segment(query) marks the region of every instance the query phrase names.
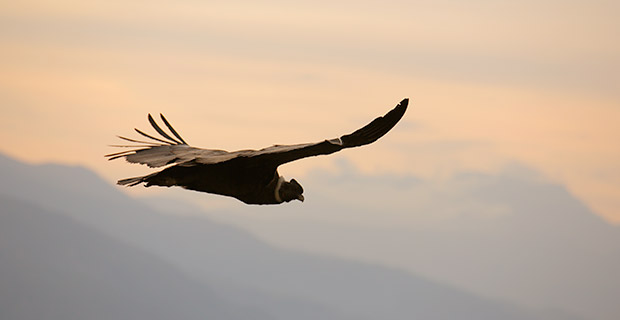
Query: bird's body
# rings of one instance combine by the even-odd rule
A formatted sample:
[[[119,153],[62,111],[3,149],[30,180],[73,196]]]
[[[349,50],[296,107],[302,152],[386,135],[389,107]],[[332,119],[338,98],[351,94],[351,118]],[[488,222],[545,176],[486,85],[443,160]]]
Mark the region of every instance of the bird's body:
[[[151,124],[162,138],[157,138],[136,129],[138,133],[156,142],[135,140],[123,137],[119,138],[139,144],[124,147],[139,148],[107,155],[110,160],[123,157],[129,162],[144,164],[150,167],[169,166],[160,171],[144,176],[119,180],[120,185],[134,186],[143,183],[147,186],[179,186],[186,189],[234,197],[247,204],[277,204],[297,199],[303,201],[303,189],[296,180],[286,181],[277,173],[278,166],[305,157],[329,154],[345,148],[354,147],[372,143],[390,130],[402,117],[407,108],[408,98],[404,100],[384,116],[376,119],[364,127],[348,135],[322,142],[293,145],[277,145],[259,150],[244,150],[233,152],[219,150],[195,148],[188,145],[162,115],[161,118],[172,134],[174,138],[161,129],[149,114],[148,118]]]
[[[249,166],[242,160],[235,160],[227,162],[212,164],[198,164],[190,166],[183,166],[177,165],[169,167],[163,170],[141,178],[135,182],[145,182],[147,186],[180,186],[186,189],[234,197],[247,204],[277,204],[281,202],[276,200],[276,187],[280,178],[277,170],[263,167],[255,168]],[[124,184],[122,179],[119,184]]]

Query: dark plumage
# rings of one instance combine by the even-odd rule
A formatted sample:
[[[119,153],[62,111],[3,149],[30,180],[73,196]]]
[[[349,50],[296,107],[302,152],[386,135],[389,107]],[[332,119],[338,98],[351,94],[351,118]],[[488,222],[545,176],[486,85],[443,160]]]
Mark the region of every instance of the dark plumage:
[[[153,141],[143,141],[120,137],[122,139],[136,144],[116,147],[131,147],[131,150],[105,155],[111,160],[123,157],[129,162],[144,164],[150,167],[168,167],[160,171],[144,176],[125,179],[118,181],[119,185],[133,186],[143,183],[147,186],[180,186],[187,189],[234,197],[247,204],[277,204],[297,199],[303,201],[303,188],[296,180],[286,181],[276,172],[279,165],[307,157],[330,154],[346,148],[356,147],[372,143],[390,131],[402,117],[407,109],[408,99],[404,99],[397,106],[382,117],[377,118],[367,125],[350,134],[322,142],[293,145],[276,145],[259,150],[245,150],[230,152],[222,150],[202,149],[189,146],[167,120],[164,116],[160,115],[162,120],[172,135],[165,132],[149,114],[148,119],[153,128],[160,134],[161,138],[154,137],[135,128],[138,133]]]

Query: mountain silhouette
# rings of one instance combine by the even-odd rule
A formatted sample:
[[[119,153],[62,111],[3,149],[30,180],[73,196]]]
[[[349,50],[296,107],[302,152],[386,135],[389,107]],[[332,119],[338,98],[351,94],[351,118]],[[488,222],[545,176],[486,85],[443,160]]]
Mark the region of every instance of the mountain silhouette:
[[[340,319],[506,319],[510,320],[545,319],[575,319],[555,314],[543,314],[519,308],[509,304],[479,297],[399,270],[335,258],[300,253],[270,246],[244,231],[200,217],[177,216],[161,214],[126,196],[85,168],[56,165],[29,165],[2,156],[0,163],[4,182],[0,187],[3,205],[2,220],[27,217],[31,211],[32,224],[19,220],[13,223],[0,222],[6,228],[20,231],[8,232],[3,237],[16,238],[3,244],[1,254],[15,264],[21,251],[27,258],[20,266],[45,266],[59,263],[55,256],[63,255],[68,263],[85,273],[75,281],[79,293],[91,291],[112,296],[122,292],[133,297],[123,299],[135,310],[149,309],[143,299],[155,302],[167,297],[172,305],[186,306],[187,319],[203,312],[204,308],[194,308],[193,302],[208,300],[204,306],[217,305],[215,318],[225,319],[245,316],[245,311],[254,313],[245,319],[315,319],[319,318]],[[32,277],[39,277],[50,286],[49,292],[64,293],[63,283],[54,283],[55,275],[46,271],[21,269],[22,275],[14,277],[16,267],[1,279],[17,279],[2,287],[1,297],[9,297],[9,304],[24,303],[24,296],[12,294],[30,286]],[[153,278],[170,279],[178,279],[176,283],[154,282],[149,288],[156,293],[154,298],[141,297],[141,291],[124,290],[122,284],[140,287]],[[95,281],[99,274],[97,270],[111,276],[119,272],[118,285],[108,292],[108,281]],[[69,296],[55,305],[67,310],[78,308],[80,296]],[[21,241],[29,242],[38,239],[27,251],[16,248],[10,244]],[[74,273],[63,265],[63,277],[70,279]],[[71,264],[71,259],[80,257],[86,260]],[[104,313],[108,310],[102,305],[98,310]],[[149,278],[140,272],[156,275]],[[195,296],[187,300],[182,297]]]
[[[256,309],[248,309],[227,301],[216,294],[205,285],[195,281],[162,259],[104,235],[95,229],[80,224],[67,217],[44,209],[32,204],[5,196],[0,196],[0,288],[0,318],[8,320],[25,319],[50,319],[54,320],[89,319],[192,319],[274,319]]]

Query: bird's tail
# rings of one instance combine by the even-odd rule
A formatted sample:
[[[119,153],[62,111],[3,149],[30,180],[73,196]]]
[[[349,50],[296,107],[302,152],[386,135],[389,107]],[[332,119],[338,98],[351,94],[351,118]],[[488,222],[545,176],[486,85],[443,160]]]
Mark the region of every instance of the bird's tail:
[[[147,183],[150,178],[157,174],[158,173],[154,173],[145,176],[135,177],[123,179],[118,181],[116,184],[130,187],[135,186],[141,183]]]

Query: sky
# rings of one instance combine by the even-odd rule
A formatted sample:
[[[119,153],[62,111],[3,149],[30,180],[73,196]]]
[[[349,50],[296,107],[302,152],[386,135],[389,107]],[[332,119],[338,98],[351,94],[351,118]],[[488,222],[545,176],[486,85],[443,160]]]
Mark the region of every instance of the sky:
[[[102,155],[115,151],[107,146],[118,142],[115,135],[134,136],[133,127],[148,129],[147,113],[164,113],[188,143],[200,147],[233,150],[318,141],[351,132],[392,108],[404,97],[411,98],[409,112],[393,131],[371,146],[288,164],[279,170],[286,176],[306,177],[316,169],[337,171],[343,158],[365,174],[412,175],[437,182],[467,170],[493,174],[519,164],[534,169],[546,179],[565,186],[597,214],[613,224],[620,223],[620,82],[619,2],[606,1],[344,1],[59,1],[0,1],[0,133],[3,138],[0,151],[30,162],[56,162],[88,166],[113,184],[117,179],[151,172],[148,168],[105,160]],[[161,191],[137,189],[125,191],[137,195]]]

